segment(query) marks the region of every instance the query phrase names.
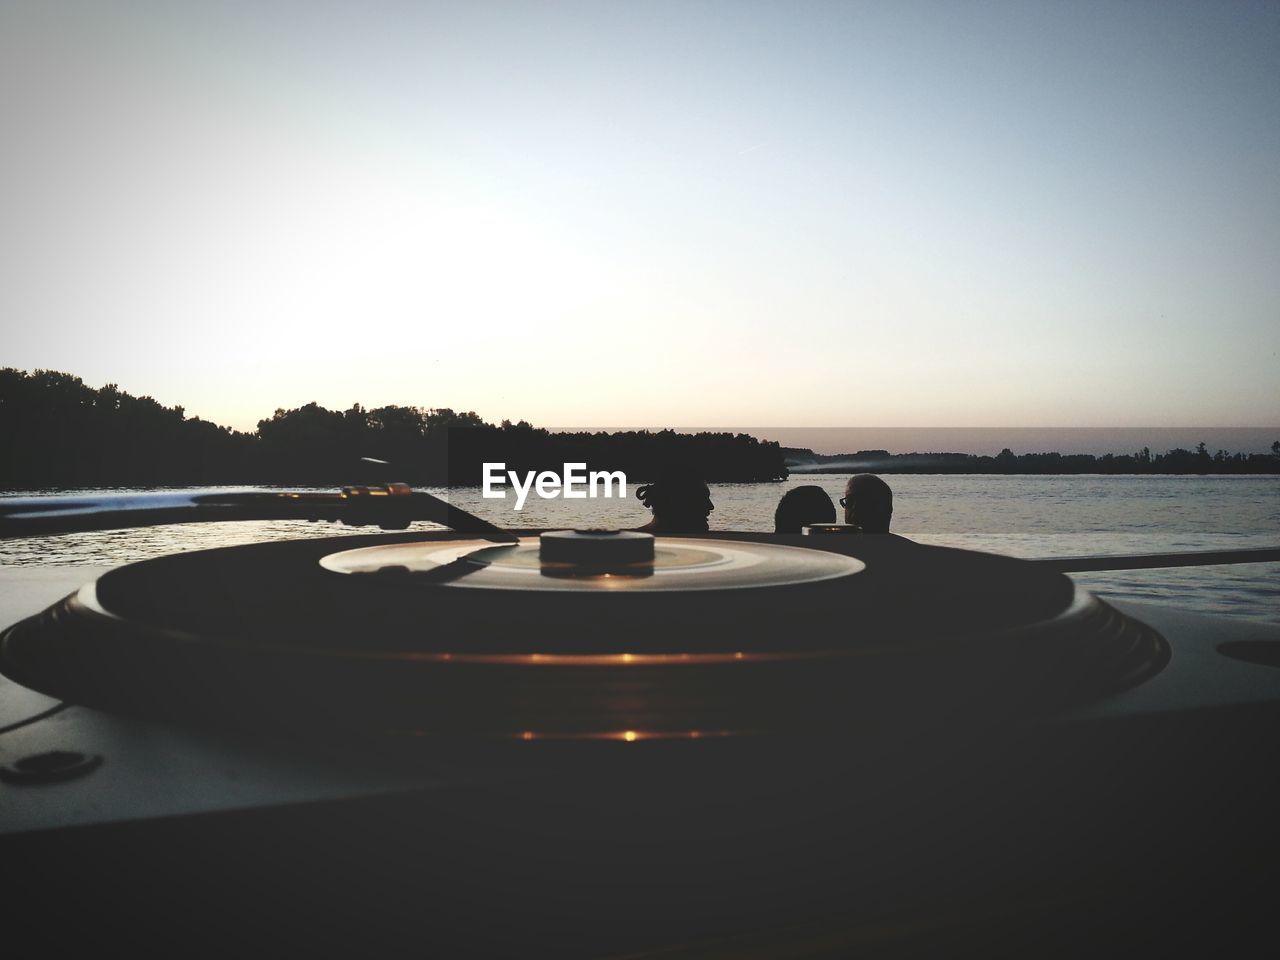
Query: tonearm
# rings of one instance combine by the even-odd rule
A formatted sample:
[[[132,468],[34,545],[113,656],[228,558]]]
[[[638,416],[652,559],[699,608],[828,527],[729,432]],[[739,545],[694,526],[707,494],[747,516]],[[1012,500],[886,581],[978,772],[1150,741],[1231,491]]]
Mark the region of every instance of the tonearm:
[[[107,494],[65,497],[0,498],[0,537],[25,537],[182,523],[254,520],[300,520],[340,522],[349,525],[375,525],[385,530],[406,529],[413,521],[431,521],[463,533],[504,534],[504,530],[430,493],[412,490],[406,483],[389,483],[365,486],[347,486],[336,492],[296,491],[185,491]]]

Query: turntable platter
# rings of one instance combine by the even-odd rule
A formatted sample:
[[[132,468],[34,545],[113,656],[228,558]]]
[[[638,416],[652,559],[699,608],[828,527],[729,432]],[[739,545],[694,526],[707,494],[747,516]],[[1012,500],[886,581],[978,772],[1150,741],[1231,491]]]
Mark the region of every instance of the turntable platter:
[[[1086,594],[1076,596],[1067,577],[1014,560],[871,537],[782,538],[759,534],[676,538],[586,533],[478,539],[469,536],[412,534],[269,543],[177,555],[116,569],[0,637],[0,671],[23,685],[56,697],[112,710],[324,737],[383,735],[541,739],[696,737],[767,731],[865,737],[887,728],[927,730],[1037,713],[1145,679],[1165,662],[1160,636]]]

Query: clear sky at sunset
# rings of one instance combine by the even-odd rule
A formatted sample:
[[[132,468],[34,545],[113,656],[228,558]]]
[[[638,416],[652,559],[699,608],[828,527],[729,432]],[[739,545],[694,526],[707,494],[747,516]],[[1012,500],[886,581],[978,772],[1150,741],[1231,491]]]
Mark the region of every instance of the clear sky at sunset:
[[[1280,3],[932,3],[696,2],[73,2],[2,0],[0,25],[0,365],[64,370],[243,428],[282,405],[444,405],[543,424],[975,426],[1270,425],[1280,423]]]

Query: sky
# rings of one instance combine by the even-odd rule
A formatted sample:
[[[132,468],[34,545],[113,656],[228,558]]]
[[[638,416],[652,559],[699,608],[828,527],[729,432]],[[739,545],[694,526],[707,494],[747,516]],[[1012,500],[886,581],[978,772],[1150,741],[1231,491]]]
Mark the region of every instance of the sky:
[[[584,2],[0,2],[0,366],[62,370],[244,429],[279,407],[401,404],[462,409],[540,424],[861,427],[1271,426],[1280,423],[1280,4],[1215,2]]]

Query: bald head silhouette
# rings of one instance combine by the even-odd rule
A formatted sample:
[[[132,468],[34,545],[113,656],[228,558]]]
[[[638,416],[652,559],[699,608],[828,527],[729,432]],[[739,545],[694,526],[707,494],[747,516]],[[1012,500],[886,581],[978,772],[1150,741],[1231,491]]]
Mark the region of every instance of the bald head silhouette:
[[[888,484],[878,476],[871,474],[859,474],[850,478],[846,486],[846,493],[841,502],[844,507],[846,522],[860,528],[863,533],[874,534],[888,533],[893,510],[892,492]]]

